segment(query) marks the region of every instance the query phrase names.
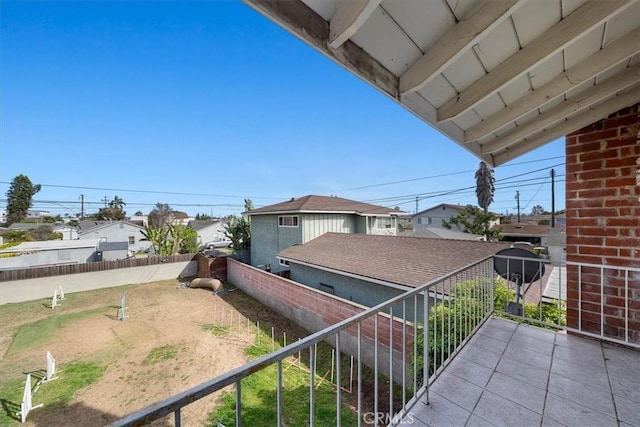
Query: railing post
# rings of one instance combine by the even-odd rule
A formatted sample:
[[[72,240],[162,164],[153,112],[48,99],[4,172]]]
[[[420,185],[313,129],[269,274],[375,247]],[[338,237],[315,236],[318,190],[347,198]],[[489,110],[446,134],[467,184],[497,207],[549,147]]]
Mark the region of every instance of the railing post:
[[[241,427],[242,423],[241,416],[241,406],[242,408],[241,399],[241,379],[236,382],[236,427]]]

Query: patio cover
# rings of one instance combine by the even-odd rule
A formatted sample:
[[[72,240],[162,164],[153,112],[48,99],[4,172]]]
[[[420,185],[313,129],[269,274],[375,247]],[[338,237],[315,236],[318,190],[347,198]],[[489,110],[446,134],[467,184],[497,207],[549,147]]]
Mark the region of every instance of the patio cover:
[[[396,101],[472,153],[492,165],[497,166],[640,101],[640,2],[636,0],[254,0],[242,0],[247,4]]]

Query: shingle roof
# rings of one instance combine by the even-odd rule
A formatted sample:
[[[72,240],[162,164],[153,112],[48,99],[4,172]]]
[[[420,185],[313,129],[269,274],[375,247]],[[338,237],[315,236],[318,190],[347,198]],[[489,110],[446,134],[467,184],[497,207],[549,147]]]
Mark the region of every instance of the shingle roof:
[[[458,240],[435,239],[357,234],[326,233],[302,245],[290,247],[280,252],[277,256],[294,262],[296,261],[317,266],[410,287],[416,287],[446,275],[455,270],[481,260],[510,245],[503,243],[481,242]]]
[[[246,212],[249,215],[254,215],[280,213],[298,213],[303,212],[310,213],[333,212],[348,213],[362,215],[379,215],[402,214],[405,212],[393,208],[389,208],[332,196],[307,195],[299,198],[293,198],[288,201],[266,206]]]
[[[399,235],[405,237],[435,238],[459,240],[465,240],[474,241],[483,240],[484,236],[441,228],[437,227],[426,227],[419,230],[413,230],[401,231]]]
[[[412,216],[419,216],[424,213],[430,211],[431,211],[440,207],[447,207],[451,209],[460,210],[466,207],[466,205],[458,205],[443,203],[428,208],[416,213]]]
[[[97,247],[100,239],[82,239],[78,240],[57,240],[43,241],[23,242],[15,246],[1,250],[0,253],[9,253],[16,252],[35,251],[52,250],[65,249]]]
[[[504,235],[519,236],[517,235],[526,236],[547,236],[550,225],[538,225],[519,223],[521,224],[516,223],[514,224],[502,224],[498,226],[502,228],[501,234]]]

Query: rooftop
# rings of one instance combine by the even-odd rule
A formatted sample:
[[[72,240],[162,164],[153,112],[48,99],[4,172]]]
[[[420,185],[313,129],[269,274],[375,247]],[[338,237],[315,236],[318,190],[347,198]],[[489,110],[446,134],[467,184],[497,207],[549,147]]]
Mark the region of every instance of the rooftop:
[[[79,240],[55,240],[43,241],[23,242],[18,245],[1,250],[0,253],[6,253],[25,252],[49,250],[83,248],[96,248],[99,242],[99,239],[83,239]]]
[[[409,287],[416,287],[446,275],[451,272],[481,260],[509,246],[510,244],[459,240],[434,239],[358,234],[326,233],[304,244],[290,247],[280,252],[278,257],[294,262],[298,262]]]
[[[640,351],[586,339],[497,318],[490,318],[477,332],[430,387],[428,405],[424,397],[411,410],[411,415],[400,425],[519,426],[561,425],[572,426],[613,426],[640,425]]]
[[[404,214],[404,212],[393,208],[389,208],[332,196],[307,195],[299,198],[292,198],[287,201],[255,209],[246,213],[252,215],[284,213],[322,213],[326,212],[355,214],[364,216],[369,215],[395,215]]]

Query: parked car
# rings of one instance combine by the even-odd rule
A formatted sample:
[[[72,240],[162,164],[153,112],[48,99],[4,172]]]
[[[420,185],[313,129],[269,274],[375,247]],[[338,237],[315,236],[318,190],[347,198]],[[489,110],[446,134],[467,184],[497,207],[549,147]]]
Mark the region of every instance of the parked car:
[[[230,239],[226,238],[218,238],[204,244],[205,249],[221,248],[230,247],[232,246],[232,242]]]

